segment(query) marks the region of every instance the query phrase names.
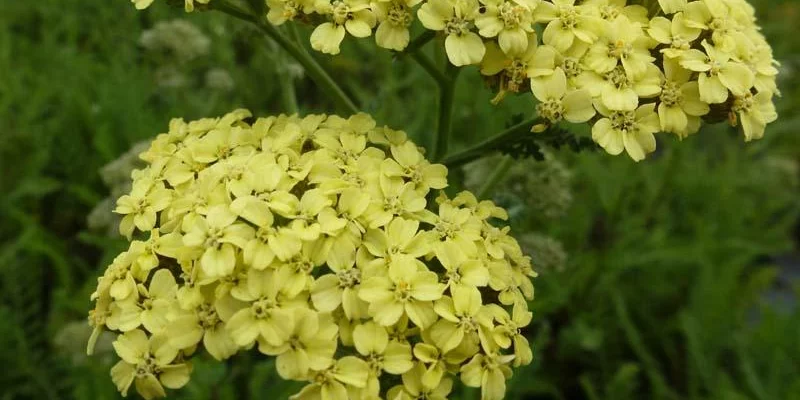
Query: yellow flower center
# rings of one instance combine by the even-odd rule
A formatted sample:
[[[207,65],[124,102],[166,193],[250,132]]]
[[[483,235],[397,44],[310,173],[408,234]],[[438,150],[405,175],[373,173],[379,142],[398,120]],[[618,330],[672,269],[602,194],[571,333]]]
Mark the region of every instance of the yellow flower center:
[[[608,51],[610,56],[621,59],[627,58],[633,49],[631,44],[626,42],[622,40],[616,40],[616,41],[609,43],[609,47]]]
[[[731,29],[731,25],[727,19],[721,18],[714,18],[709,24],[709,28],[714,31],[725,33]]]
[[[219,241],[224,235],[223,229],[214,227],[209,227],[208,232],[208,236],[205,242],[205,247],[218,247],[223,244]]]
[[[601,18],[609,21],[613,21],[616,17],[620,15],[620,10],[616,6],[606,5],[599,8]]]
[[[579,63],[578,59],[570,58],[565,58],[563,61],[561,66],[564,71],[566,76],[568,79],[577,77],[579,75],[583,72],[583,69]]]
[[[536,105],[536,109],[538,114],[552,123],[558,122],[562,119],[565,109],[560,99],[549,99]]]
[[[461,279],[461,275],[457,269],[456,269],[449,271],[445,274],[448,279],[450,283],[460,283]]]
[[[372,352],[366,357],[366,361],[371,371],[376,375],[380,375],[382,368],[383,368],[384,358],[383,354],[379,354],[374,352]]]
[[[260,298],[251,305],[251,312],[253,316],[257,319],[270,319],[271,315],[270,311],[278,305],[273,300],[265,298]]]
[[[296,334],[294,334],[289,337],[288,342],[290,348],[294,350],[300,350],[305,349],[305,346],[300,339]]]
[[[348,20],[353,19],[353,16],[349,6],[341,1],[337,1],[332,4],[333,8],[332,13],[332,19],[334,24],[338,25],[342,25]]]
[[[607,73],[605,77],[606,81],[618,89],[625,89],[629,87],[631,83],[629,79],[627,74],[622,66],[618,66],[611,71]]]
[[[499,368],[500,364],[497,359],[497,355],[493,354],[487,354],[483,357],[482,362],[482,368],[485,370],[493,370]]]
[[[339,285],[337,286],[341,289],[347,288],[351,288],[360,283],[360,270],[356,268],[351,268],[339,272],[336,274],[339,280]]]
[[[111,314],[109,310],[90,310],[88,316],[89,324],[94,327],[104,326],[106,321],[107,317]]]
[[[520,88],[527,77],[527,63],[521,60],[516,59],[511,62],[509,66],[505,70],[507,78],[508,76],[507,88],[511,91],[515,92],[519,92]]]
[[[392,196],[387,196],[384,200],[384,211],[391,213],[395,215],[399,215],[403,213],[403,205],[401,200],[399,196],[394,195]]]
[[[294,1],[286,1],[283,6],[282,16],[288,20],[293,20],[298,13],[299,7]]]
[[[736,96],[732,107],[732,111],[739,113],[747,113],[751,110],[754,105],[754,98],[751,93],[747,93],[741,97]]]
[[[710,70],[707,72],[708,76],[715,76],[719,74],[721,70],[723,65],[719,61],[712,59],[709,60]]]
[[[684,37],[680,35],[674,35],[671,42],[670,46],[672,49],[685,50],[689,50],[691,47],[691,41]]]
[[[410,298],[411,294],[410,292],[411,290],[410,284],[407,282],[402,280],[395,285],[394,296],[395,300],[403,302],[407,301]]]
[[[670,81],[666,81],[662,86],[662,91],[660,97],[660,101],[667,106],[671,107],[680,105],[683,99],[681,88],[680,84]]]
[[[256,236],[255,234],[256,239],[266,244],[268,241],[269,237],[273,236],[277,233],[274,227],[268,226],[270,227],[260,227],[256,232]]]
[[[618,131],[627,132],[633,132],[635,129],[635,111],[614,111],[609,118],[612,124],[612,128]]]
[[[314,268],[314,264],[310,260],[306,259],[299,259],[292,262],[290,266],[294,271],[295,273],[300,274],[307,275],[312,272]]]
[[[341,179],[346,182],[356,187],[362,188],[366,186],[366,183],[360,175],[355,172],[346,172],[342,175]]]
[[[153,300],[145,297],[141,300],[140,304],[143,310],[151,310],[153,305]]]
[[[210,304],[204,303],[197,307],[197,314],[200,326],[204,329],[212,329],[216,327],[221,321],[214,307],[213,308]]]
[[[578,14],[573,7],[569,6],[559,6],[557,11],[558,17],[562,24],[562,29],[569,30],[573,29],[577,26],[578,22]]]
[[[412,21],[412,16],[408,11],[408,7],[403,4],[393,2],[389,7],[387,14],[386,20],[391,24],[397,27],[406,27],[410,25]]]
[[[149,354],[145,354],[143,360],[136,365],[136,378],[143,378],[149,375],[154,375],[158,372],[158,368],[152,355],[148,353]]]
[[[452,18],[445,21],[445,26],[444,30],[445,34],[450,35],[454,35],[461,36],[465,35],[470,32],[471,25],[469,21],[459,16],[455,15]]]
[[[478,323],[473,317],[468,315],[463,315],[465,316],[460,316],[460,319],[457,325],[463,329],[467,333],[477,332],[478,328]]]
[[[518,5],[513,4],[510,2],[505,2],[498,7],[499,17],[507,29],[514,29],[520,26],[526,14],[526,9]]]

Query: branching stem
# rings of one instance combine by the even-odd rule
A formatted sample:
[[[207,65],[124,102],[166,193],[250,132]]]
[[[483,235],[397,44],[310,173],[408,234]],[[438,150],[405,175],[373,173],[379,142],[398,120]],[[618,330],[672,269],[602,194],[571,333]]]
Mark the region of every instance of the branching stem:
[[[440,162],[450,168],[461,166],[469,162],[490,154],[492,151],[496,150],[516,135],[530,134],[531,127],[539,121],[539,117],[534,117],[512,126],[503,131],[488,138],[468,148],[446,157]]]
[[[261,31],[273,40],[299,63],[304,67],[305,71],[311,78],[334,102],[337,108],[348,114],[354,114],[360,111],[356,105],[337,83],[311,55],[303,48],[297,45],[283,35],[272,25],[264,20],[223,0],[218,0],[211,3],[212,7],[217,10],[242,20],[252,23]]]

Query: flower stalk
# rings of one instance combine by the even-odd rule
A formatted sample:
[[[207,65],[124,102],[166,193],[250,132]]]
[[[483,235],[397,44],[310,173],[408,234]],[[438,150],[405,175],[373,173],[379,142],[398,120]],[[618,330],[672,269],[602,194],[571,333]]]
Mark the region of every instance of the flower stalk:
[[[458,167],[487,155],[496,150],[506,142],[510,140],[516,136],[528,134],[532,126],[540,122],[541,118],[535,117],[526,120],[510,127],[505,130],[486,139],[485,140],[463,150],[445,157],[440,162],[450,168]]]
[[[453,105],[455,96],[456,80],[460,70],[448,63],[445,81],[440,86],[440,91],[438,117],[437,130],[435,131],[434,138],[431,149],[431,159],[438,162],[448,150],[449,139],[452,127],[453,109]]]
[[[277,28],[248,12],[237,7],[226,1],[219,0],[209,4],[215,9],[239,19],[251,23],[273,40],[299,63],[303,66],[306,72],[311,78],[334,102],[339,110],[347,114],[357,114],[360,110],[345,92],[315,59],[309,53],[280,33]]]

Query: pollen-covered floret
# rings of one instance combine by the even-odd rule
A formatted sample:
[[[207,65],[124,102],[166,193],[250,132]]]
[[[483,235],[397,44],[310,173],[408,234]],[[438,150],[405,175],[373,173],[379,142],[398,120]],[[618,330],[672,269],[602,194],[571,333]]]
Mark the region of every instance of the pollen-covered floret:
[[[391,395],[446,395],[456,378],[471,386],[481,386],[486,399],[501,396],[512,367],[531,363],[531,352],[522,330],[531,321],[527,303],[533,296],[531,263],[507,228],[496,225],[508,215],[490,201],[480,202],[468,191],[451,198],[431,193],[447,186],[447,168],[427,161],[422,151],[401,132],[378,126],[366,113],[346,118],[323,115],[253,118],[247,110],[238,110],[219,118],[194,121],[173,120],[167,133],[160,134],[140,156],[147,166],[134,172],[131,193],[120,198],[116,212],[124,215],[121,232],[133,239],[128,250],[118,256],[99,279],[89,320],[93,332],[88,349],[91,354],[100,333],[107,330],[118,335],[113,347],[121,359],[112,370],[112,379],[124,396],[133,385],[144,398],[162,397],[189,382],[192,357],[204,350],[216,360],[225,360],[240,351],[252,349],[276,358],[277,373],[283,378],[308,383],[294,398],[374,398]],[[478,379],[488,373],[493,379]]]

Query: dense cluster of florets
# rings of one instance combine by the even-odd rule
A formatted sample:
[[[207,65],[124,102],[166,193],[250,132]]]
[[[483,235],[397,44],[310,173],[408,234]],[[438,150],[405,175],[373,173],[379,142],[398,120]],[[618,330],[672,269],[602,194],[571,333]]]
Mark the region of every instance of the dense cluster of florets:
[[[506,94],[531,90],[538,101],[534,109],[544,122],[534,127],[535,132],[562,121],[592,124],[592,138],[609,153],[615,155],[625,152],[637,162],[656,148],[655,132],[670,132],[682,138],[698,131],[703,120],[710,122],[729,121],[733,126],[741,124],[746,141],[762,137],[766,125],[778,118],[771,98],[778,93],[775,78],[778,72],[771,48],[757,27],[753,7],[744,0],[379,0],[266,0],[269,10],[266,18],[275,26],[296,19],[316,26],[310,38],[313,48],[324,53],[338,54],[341,42],[347,34],[360,38],[374,35],[378,46],[397,51],[403,51],[410,42],[409,27],[416,17],[426,29],[440,33],[450,62],[457,66],[476,64],[498,90],[494,102],[499,102]],[[153,0],[133,0],[139,8],[147,7]],[[541,23],[541,43],[534,28]],[[194,1],[186,0],[188,10]]]
[[[533,296],[531,263],[518,244],[497,222],[507,217],[504,210],[465,191],[450,199],[441,192],[433,203],[431,191],[446,187],[446,167],[428,162],[418,147],[402,132],[380,127],[365,113],[345,118],[323,115],[270,117],[253,120],[247,111],[239,110],[219,118],[186,122],[177,119],[140,156],[148,166],[133,172],[132,191],[118,200],[115,212],[123,216],[119,231],[132,239],[129,249],[118,256],[99,279],[89,320],[96,338],[104,329],[119,334],[113,346],[121,360],[111,369],[112,379],[124,395],[133,384],[144,398],[164,397],[166,388],[181,388],[189,379],[192,357],[203,350],[219,361],[251,348],[276,358],[276,369],[282,378],[309,382],[295,399],[445,398],[457,377],[467,386],[481,387],[485,399],[501,399],[513,367],[531,363],[532,352],[521,330],[532,320],[526,304]]]

